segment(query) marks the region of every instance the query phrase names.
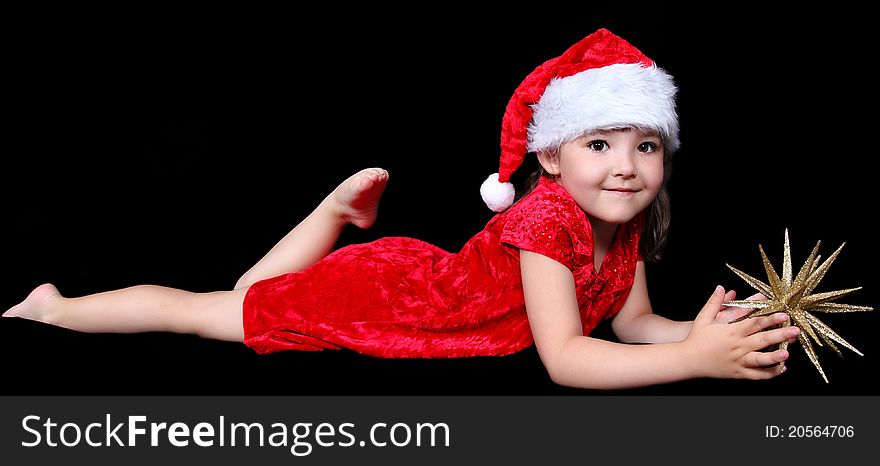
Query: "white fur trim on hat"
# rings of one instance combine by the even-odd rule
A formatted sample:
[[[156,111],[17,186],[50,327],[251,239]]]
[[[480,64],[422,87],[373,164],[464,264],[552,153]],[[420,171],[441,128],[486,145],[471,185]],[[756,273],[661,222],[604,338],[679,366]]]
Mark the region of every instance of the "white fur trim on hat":
[[[656,65],[648,67],[638,64],[616,64],[587,70],[574,75],[562,78],[554,78],[546,88],[538,103],[533,105],[533,117],[528,129],[528,148],[530,152],[558,146],[579,136],[587,131],[606,128],[637,126],[657,130],[664,139],[664,145],[673,152],[679,147],[678,121],[675,109],[675,99],[676,87],[670,75]]]
[[[515,190],[513,184],[509,182],[500,183],[498,180],[500,174],[494,173],[487,178],[481,186],[480,191],[483,200],[490,209],[496,212],[501,212],[512,205],[515,195]]]

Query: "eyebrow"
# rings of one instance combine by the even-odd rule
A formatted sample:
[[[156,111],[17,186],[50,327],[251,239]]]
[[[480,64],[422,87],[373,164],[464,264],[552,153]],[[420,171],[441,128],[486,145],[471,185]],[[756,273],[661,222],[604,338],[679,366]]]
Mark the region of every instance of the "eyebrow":
[[[594,133],[602,135],[609,134],[617,132],[628,132],[634,130],[638,130],[644,133],[644,137],[651,137],[660,139],[662,142],[662,137],[656,132],[652,130],[646,130],[638,128],[630,127],[623,127],[619,128],[595,129],[586,132],[581,135],[586,136]]]

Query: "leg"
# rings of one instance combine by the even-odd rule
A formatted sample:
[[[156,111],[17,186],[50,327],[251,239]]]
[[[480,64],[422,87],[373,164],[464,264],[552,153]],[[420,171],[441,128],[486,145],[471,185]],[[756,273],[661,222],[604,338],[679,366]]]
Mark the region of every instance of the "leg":
[[[316,209],[282,239],[257,263],[241,277],[235,285],[236,289],[249,286],[257,281],[291,272],[301,271],[321,259],[331,251],[346,224],[351,223],[361,228],[368,228],[374,224],[377,215],[379,200],[388,181],[388,171],[376,168],[362,170],[348,178],[324,199]]]
[[[242,319],[242,304],[248,288],[206,293],[196,293],[153,285],[142,285],[75,298],[64,298],[52,284],[45,284],[36,288],[23,302],[4,313],[3,317],[21,317],[84,332],[108,332],[129,333],[155,331],[195,334],[207,338],[241,342],[243,338]]]

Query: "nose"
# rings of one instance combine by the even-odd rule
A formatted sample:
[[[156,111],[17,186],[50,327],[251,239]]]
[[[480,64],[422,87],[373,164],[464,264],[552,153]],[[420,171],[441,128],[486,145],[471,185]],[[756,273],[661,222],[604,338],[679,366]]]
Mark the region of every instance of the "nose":
[[[634,155],[627,153],[620,153],[615,159],[612,171],[613,175],[628,179],[632,178],[636,176],[636,167],[633,159]]]

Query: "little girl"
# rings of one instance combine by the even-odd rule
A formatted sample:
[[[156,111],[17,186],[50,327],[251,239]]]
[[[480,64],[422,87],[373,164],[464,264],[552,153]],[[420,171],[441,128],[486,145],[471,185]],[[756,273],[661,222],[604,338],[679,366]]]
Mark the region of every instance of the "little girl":
[[[656,260],[665,241],[669,215],[665,181],[671,156],[679,146],[674,84],[671,77],[630,44],[606,30],[599,30],[534,70],[515,91],[503,118],[500,169],[480,187],[484,201],[497,215],[455,255],[416,239],[390,236],[367,244],[354,244],[329,252],[348,223],[367,229],[374,224],[389,174],[380,168],[365,169],[346,179],[237,282],[234,290],[199,294],[149,284],[75,298],[63,297],[52,284],[42,284],[2,316],[31,319],[84,332],[126,332],[163,331],[196,334],[206,338],[242,342],[260,353],[288,350],[350,349],[368,355],[393,358],[431,358],[507,355],[534,344],[552,380],[561,385],[590,388],[628,388],[698,377],[767,379],[781,374],[787,351],[761,352],[763,348],[796,338],[797,327],[772,328],[787,318],[781,314],[727,324],[749,310],[721,305],[736,294],[718,287],[693,322],[675,322],[653,314],[648,297],[643,259]],[[516,203],[510,178],[530,151],[536,153],[540,167]],[[621,344],[585,336],[608,317]]]

